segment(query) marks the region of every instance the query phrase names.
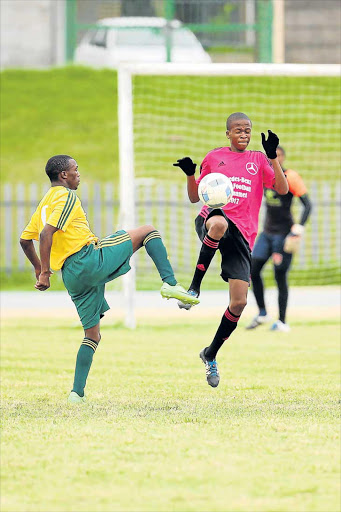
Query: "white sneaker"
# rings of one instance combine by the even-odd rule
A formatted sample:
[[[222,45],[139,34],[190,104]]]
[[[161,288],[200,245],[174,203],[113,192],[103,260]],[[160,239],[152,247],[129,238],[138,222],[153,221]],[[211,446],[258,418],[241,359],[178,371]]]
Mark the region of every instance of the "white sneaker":
[[[86,401],[86,396],[84,395],[83,397],[79,396],[76,392],[72,391],[71,390],[70,394],[67,399],[68,403],[72,404],[76,404],[85,403]]]
[[[268,315],[263,316],[257,315],[252,321],[246,328],[248,330],[254,329],[255,328],[270,321],[271,319],[272,318]]]
[[[290,326],[287,324],[279,320],[278,320],[271,326],[270,330],[273,331],[286,332],[290,332],[291,330]]]

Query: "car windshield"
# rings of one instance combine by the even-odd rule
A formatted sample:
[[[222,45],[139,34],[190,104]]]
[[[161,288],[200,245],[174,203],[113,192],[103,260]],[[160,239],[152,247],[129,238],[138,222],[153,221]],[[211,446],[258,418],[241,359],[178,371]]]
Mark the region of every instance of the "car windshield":
[[[165,34],[164,29],[151,27],[134,27],[132,28],[124,28],[117,30],[117,40],[116,44],[119,46],[165,46]],[[175,46],[192,46],[196,43],[192,33],[185,28],[172,29],[172,44]]]

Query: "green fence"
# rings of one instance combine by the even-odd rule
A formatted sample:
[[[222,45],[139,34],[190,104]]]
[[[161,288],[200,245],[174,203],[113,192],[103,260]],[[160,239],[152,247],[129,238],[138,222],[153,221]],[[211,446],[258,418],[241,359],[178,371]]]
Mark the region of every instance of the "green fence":
[[[214,61],[246,60],[252,62],[272,62],[272,38],[273,0],[125,0],[66,0],[66,60],[72,63],[76,47],[87,30],[96,31],[99,27],[95,22],[101,18],[127,16],[151,16],[164,17],[169,21],[173,19],[178,19],[195,34]],[[169,26],[164,32],[167,61],[172,61],[172,39]]]
[[[175,271],[184,283],[188,282],[195,266],[200,244],[194,229],[194,220],[201,206],[188,201],[185,185],[145,179],[136,181],[136,225],[154,224],[163,236]],[[307,184],[313,208],[300,251],[295,257],[290,279],[292,284],[301,285],[315,285],[334,284],[339,282],[340,274],[340,183],[323,183],[314,181]],[[30,267],[19,244],[20,234],[49,185],[27,185],[6,183],[2,188],[1,205],[1,271],[8,274],[28,271]],[[112,182],[102,183],[97,182],[90,186],[83,182],[78,193],[88,217],[91,228],[100,238],[120,228],[118,188]],[[153,275],[157,284],[157,277],[153,271],[151,262],[144,251],[139,251],[136,256],[138,281],[145,279],[145,288],[153,283]],[[222,286],[219,277],[220,256],[217,256],[212,264],[205,286],[213,289]],[[300,213],[300,203],[297,199],[294,203],[294,217],[298,220]],[[269,264],[265,270],[265,277],[269,284],[272,279],[272,268]],[[264,209],[261,209],[260,228],[264,215]]]

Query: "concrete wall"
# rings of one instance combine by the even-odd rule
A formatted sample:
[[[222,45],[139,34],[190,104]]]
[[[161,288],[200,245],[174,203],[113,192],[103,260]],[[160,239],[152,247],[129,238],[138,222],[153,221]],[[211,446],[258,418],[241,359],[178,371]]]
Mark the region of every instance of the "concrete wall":
[[[340,46],[341,40],[341,3],[337,0],[285,0],[285,62],[294,63],[313,63],[317,64],[324,63],[341,63],[341,58]]]
[[[0,53],[1,67],[43,68],[64,63],[65,45],[65,0],[0,0],[1,55]]]

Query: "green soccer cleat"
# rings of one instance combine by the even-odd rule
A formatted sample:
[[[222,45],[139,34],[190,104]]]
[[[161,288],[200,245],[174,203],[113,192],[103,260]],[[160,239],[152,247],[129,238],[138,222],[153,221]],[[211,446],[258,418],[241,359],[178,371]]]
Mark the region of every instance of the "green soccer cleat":
[[[67,402],[71,404],[78,404],[85,403],[86,401],[86,396],[84,395],[83,397],[79,396],[76,392],[72,391],[71,391],[69,396],[68,397]]]
[[[190,310],[192,306],[192,304],[185,303],[182,301],[178,301],[178,305],[179,309]],[[191,296],[198,298],[200,293],[192,289],[189,289],[188,292]]]
[[[196,297],[187,292],[184,287],[177,283],[176,285],[172,286],[166,283],[163,283],[160,292],[163,298],[167,298],[168,299],[173,298],[178,300],[185,304],[196,305],[201,301]]]

